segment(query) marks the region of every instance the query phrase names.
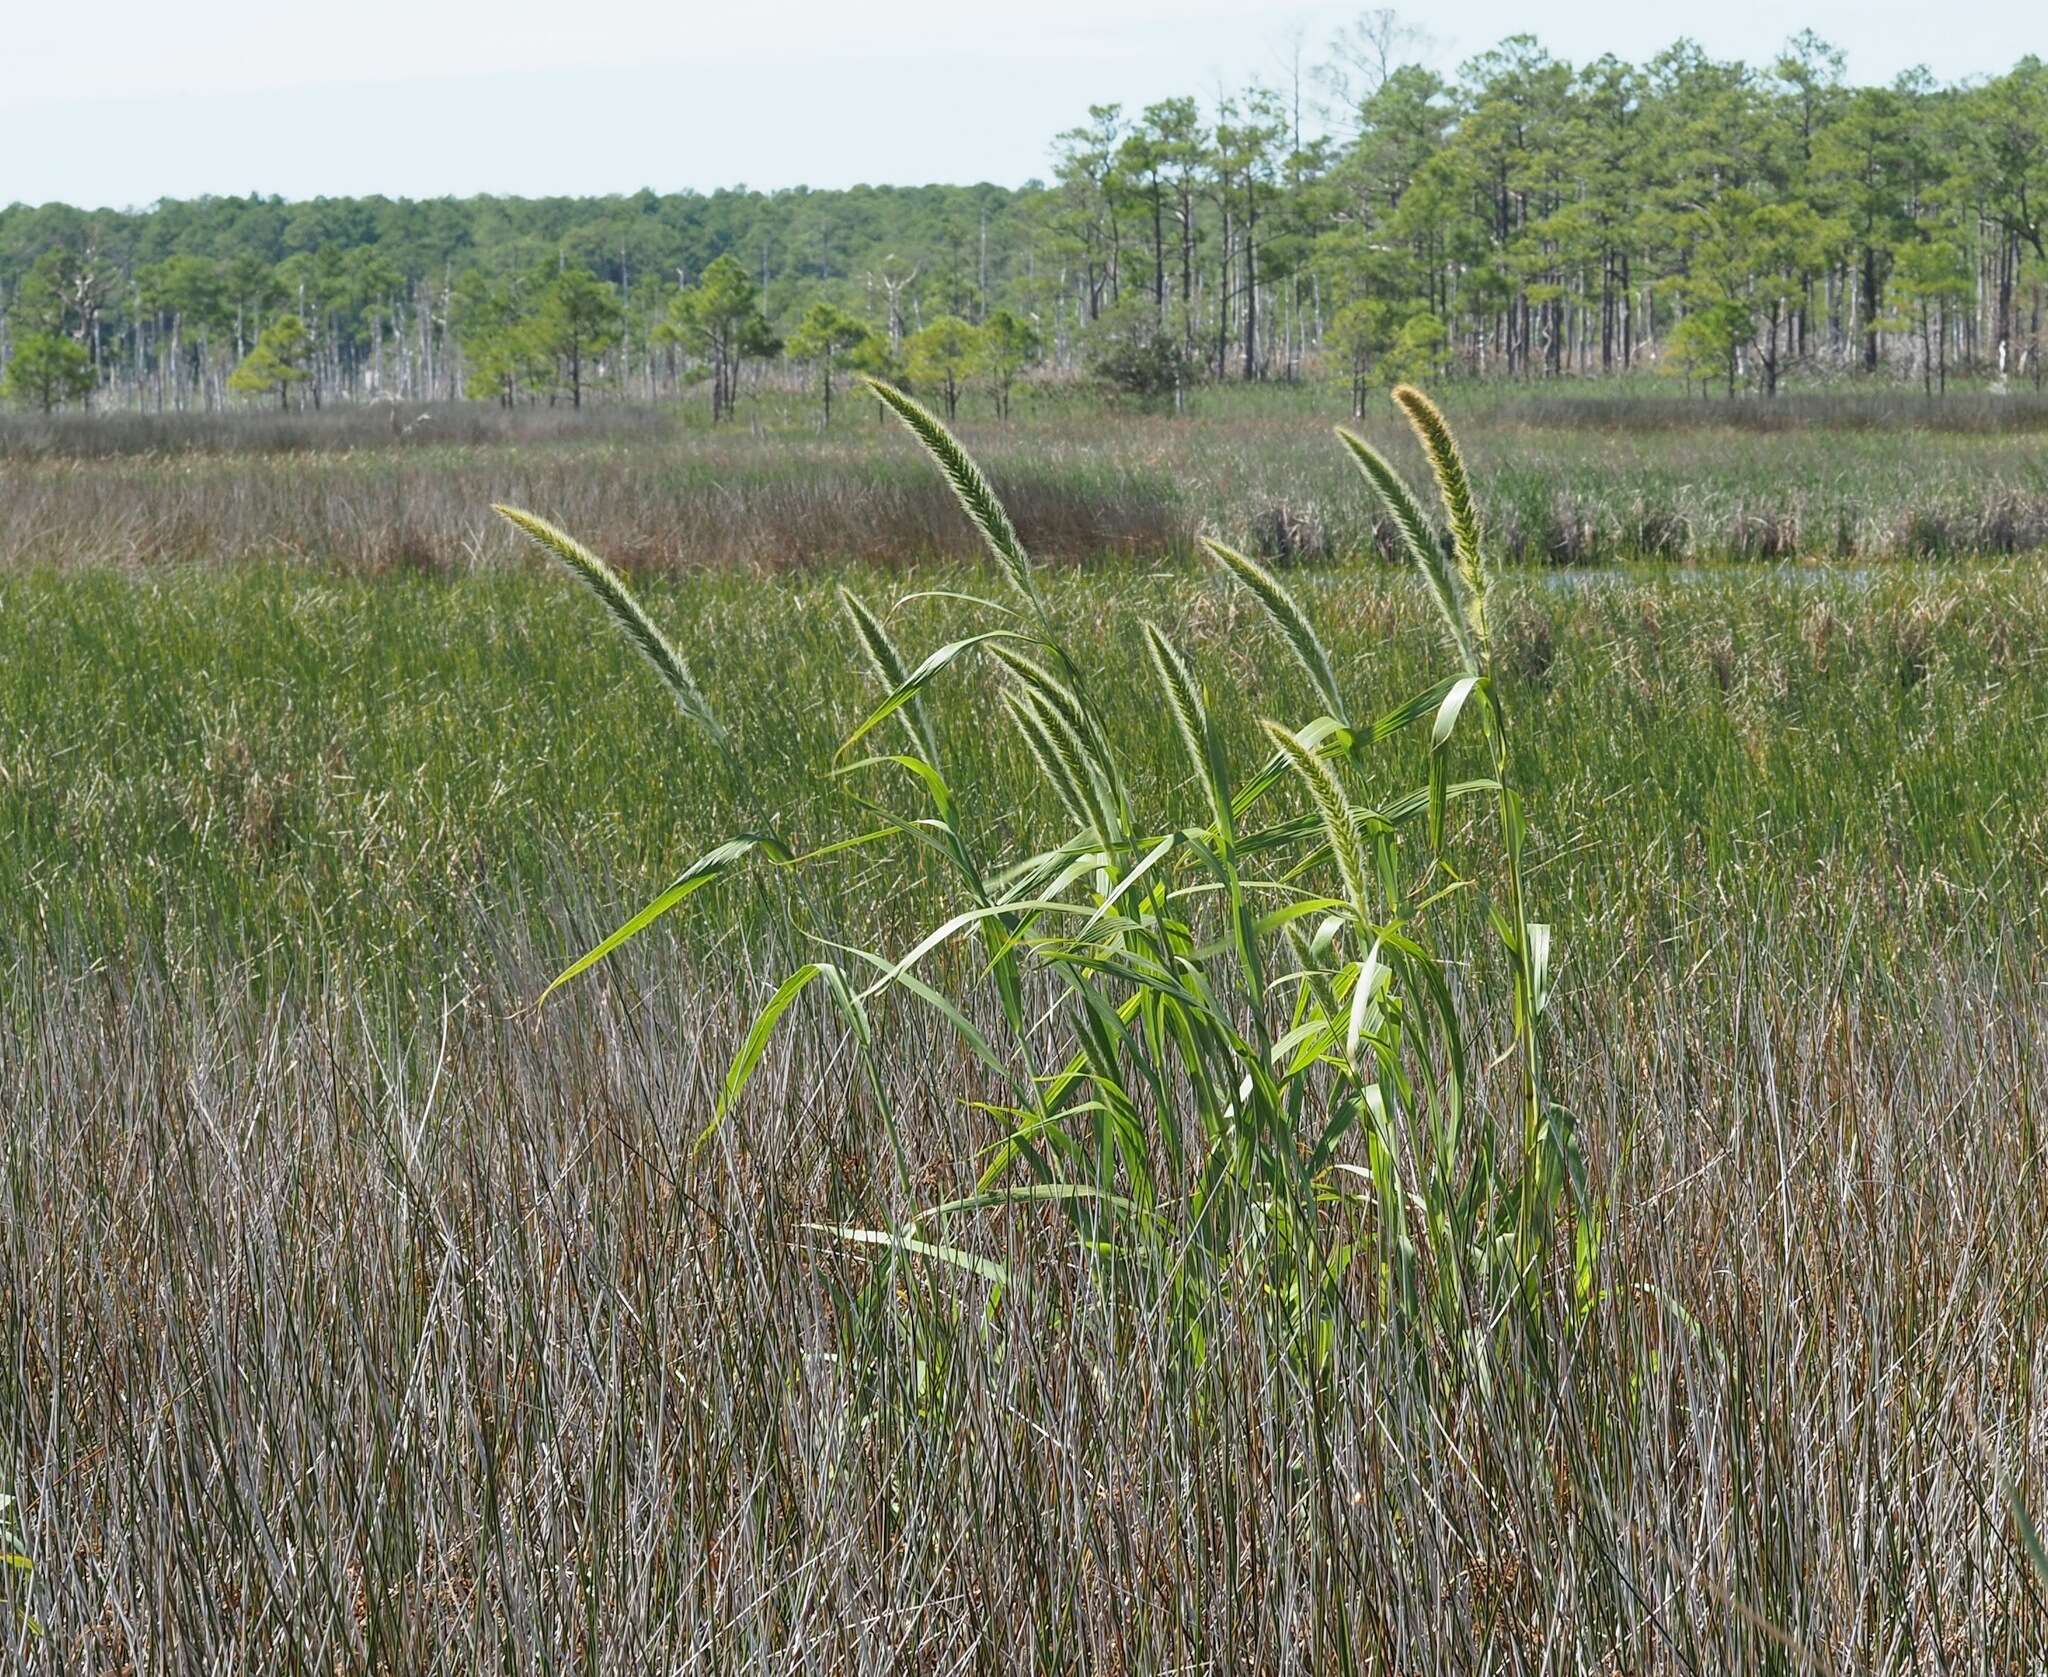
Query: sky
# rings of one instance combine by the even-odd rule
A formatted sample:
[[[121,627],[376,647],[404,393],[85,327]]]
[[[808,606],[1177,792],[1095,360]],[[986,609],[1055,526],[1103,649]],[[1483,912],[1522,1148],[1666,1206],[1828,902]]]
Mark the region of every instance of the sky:
[[[1291,81],[1295,60],[1311,65],[1362,6],[1222,3],[1218,0],[847,0],[491,0],[356,0],[345,6],[278,6],[271,0],[182,0],[171,29],[161,0],[101,0],[86,31],[59,8],[41,7],[10,20],[0,103],[0,201],[122,207],[203,194],[568,194],[987,180],[1012,186],[1050,173],[1050,138],[1104,101],[1134,109],[1168,95]],[[1920,63],[1944,81],[2003,71],[2026,52],[2048,53],[2048,9],[2035,0],[1807,0],[1722,0],[1684,24],[1713,55],[1766,61],[1790,33],[1807,26],[1847,51],[1851,79],[1878,82]],[[1561,58],[1649,57],[1682,32],[1673,8],[1610,0],[1537,8],[1508,0],[1396,7],[1428,32],[1413,56],[1445,71],[1514,32],[1530,31]]]

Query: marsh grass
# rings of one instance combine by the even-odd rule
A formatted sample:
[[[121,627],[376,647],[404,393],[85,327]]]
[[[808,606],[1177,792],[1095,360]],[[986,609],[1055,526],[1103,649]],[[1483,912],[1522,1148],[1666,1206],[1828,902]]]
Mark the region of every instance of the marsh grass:
[[[337,970],[390,993],[422,995],[481,979],[477,914],[584,948],[648,882],[675,876],[716,835],[772,825],[802,842],[857,829],[844,781],[816,774],[858,719],[841,586],[880,606],[876,577],[842,570],[816,579],[643,579],[636,587],[745,745],[747,789],[713,753],[681,754],[676,716],[628,647],[585,611],[566,611],[554,577],[511,568],[460,579],[334,576],[270,566],[241,571],[188,566],[141,578],[112,570],[0,572],[0,949],[219,974],[237,984],[322,984]],[[1617,576],[1587,584],[1495,580],[1494,675],[1512,694],[1541,842],[1542,898],[1575,924],[1574,966],[1600,975],[1660,941],[1761,915],[1793,936],[1822,891],[1861,905],[1862,934],[1900,952],[1965,919],[2039,928],[2048,814],[2016,791],[2048,775],[2048,743],[2022,719],[2048,706],[2048,585],[2028,566],[1940,571]],[[1211,711],[1237,761],[1269,752],[1250,718],[1307,712],[1307,678],[1257,622],[1252,598],[1210,562],[1204,569],[1056,576],[1047,592],[1063,640],[1092,668],[1143,667],[1142,618],[1171,627],[1186,658],[1245,704]],[[1424,591],[1407,577],[1357,570],[1288,576],[1336,667],[1402,694],[1441,678],[1443,641]],[[1062,813],[1004,714],[999,674],[970,664],[949,689],[945,750],[977,843],[1054,844]],[[868,946],[915,935],[907,910],[932,877],[923,858],[858,850],[812,881],[834,924]],[[1177,796],[1185,759],[1146,681],[1099,690],[1136,799],[1154,808]],[[887,629],[903,645],[938,646],[972,632],[974,577],[952,566],[906,577]],[[699,899],[676,933],[698,953],[774,935],[759,882]],[[1422,735],[1385,741],[1396,785],[1423,785],[1428,763]]]
[[[1338,1612],[1367,1670],[2029,1672],[2048,1644],[2048,1612],[2001,1487],[2041,1503],[2039,1252],[2048,1233],[2038,1119],[2048,1060],[2038,945],[1931,937],[1909,968],[1858,952],[1858,926],[1819,914],[1802,938],[1730,935],[1713,961],[1655,959],[1559,994],[1551,1081],[1576,1093],[1589,1166],[1610,1201],[1602,1286],[1541,1386],[1431,1381],[1405,1335],[1346,1333],[1314,1399],[1290,1339],[1260,1299],[1226,1291],[1209,1313],[1197,1425],[1183,1360],[1157,1331],[1104,1340],[1100,1278],[1047,1220],[1005,1212],[975,1225],[975,1249],[1036,1284],[1005,1297],[1003,1355],[986,1352],[981,1281],[949,1283],[963,1326],[937,1385],[883,1402],[852,1357],[891,1321],[865,1314],[874,1257],[805,1225],[860,1226],[894,1193],[872,1147],[879,1115],[828,1009],[795,1009],[710,1145],[695,1152],[751,1013],[783,968],[696,962],[642,939],[533,1019],[556,950],[478,928],[488,989],[387,1022],[360,997],[213,999],[156,971],[49,968],[8,985],[5,1325],[0,1408],[45,1637],[7,1646],[25,1670],[704,1671],[1324,1670]],[[912,1179],[940,1198],[1003,1127],[962,1098],[981,1084],[954,1031],[927,1008],[889,1013],[882,1074]]]
[[[629,408],[501,416],[473,407],[394,419],[392,414],[165,419],[51,430],[0,421],[0,562],[148,566],[195,560],[465,574],[518,553],[517,537],[486,510],[493,502],[542,507],[628,575],[738,569],[768,574],[860,563],[882,569],[975,558],[978,538],[901,436],[852,411],[823,436],[805,411],[770,412],[759,426],[711,433],[671,413]],[[2036,552],[2048,546],[2048,480],[2042,462],[2038,403],[1960,399],[1938,410],[1857,398],[1798,399],[1778,406],[1587,398],[1536,402],[1473,388],[1460,426],[1495,557],[1508,563],[1593,564],[1619,560],[1900,559]],[[961,428],[1035,557],[1064,566],[1123,559],[1199,562],[1204,531],[1278,563],[1313,564],[1400,557],[1396,530],[1331,449],[1312,392],[1223,393],[1186,419],[1110,412],[1080,401],[1048,402],[1011,424]],[[1381,419],[1365,434],[1383,450],[1399,447],[1398,420]]]
[[[964,906],[895,957],[813,930],[822,952],[785,978],[744,1036],[697,1146],[716,1140],[806,990],[821,980],[895,1163],[895,1182],[866,1196],[889,1220],[801,1224],[871,1262],[843,1299],[837,1367],[854,1380],[851,1414],[862,1428],[953,1426],[965,1369],[1057,1336],[1099,1387],[1119,1382],[1148,1343],[1195,1449],[1216,1423],[1293,1416],[1307,1587],[1284,1651],[1315,1669],[1380,1669],[1387,1660],[1385,1621],[1361,1627],[1345,1597],[1337,1507],[1347,1484],[1328,1436],[1342,1370],[1393,1357],[1413,1374],[1412,1403],[1439,1423],[1471,1391],[1494,1426],[1492,1452],[1543,1454],[1537,1417],[1560,1402],[1582,1331],[1636,1283],[1601,1257],[1602,1230],[1620,1208],[1593,1188],[1573,1116],[1549,1098],[1541,1021],[1550,999],[1550,927],[1528,919],[1525,819],[1504,708],[1491,678],[1487,561],[1465,467],[1441,416],[1419,392],[1396,392],[1435,475],[1449,531],[1439,539],[1396,470],[1366,441],[1342,434],[1439,607],[1454,674],[1368,724],[1355,719],[1307,613],[1274,575],[1218,541],[1204,545],[1252,596],[1324,709],[1305,729],[1260,722],[1274,756],[1246,781],[1233,778],[1200,682],[1162,629],[1143,626],[1150,667],[1206,808],[1207,824],[1140,823],[1087,675],[1060,639],[1009,517],[970,457],[931,413],[875,385],[941,469],[1017,603],[913,664],[856,596],[843,599],[861,651],[887,694],[840,745],[837,762],[893,721],[905,747],[834,771],[904,770],[931,812],[911,818],[857,797],[881,826],[800,857],[778,842],[768,858],[787,868],[893,837],[931,847],[951,869]],[[927,709],[940,678],[973,654],[1005,670],[1007,715],[1074,829],[1064,844],[1005,864],[977,856],[962,831]],[[926,1006],[994,1132],[978,1176],[922,1210],[879,1016],[901,994]],[[1645,1629],[1663,1629],[1619,1555],[1631,1542],[1605,1493],[1581,1484],[1558,1536],[1593,1558],[1584,1601],[1545,1634],[1544,1663],[1628,1661]],[[1801,1595],[1757,1580],[1711,1593],[1737,1625],[1726,1649],[1819,1664]],[[1055,1212],[1077,1244],[1079,1287],[1050,1318],[1039,1313],[1045,1260],[1028,1269],[969,1243],[1032,1213]],[[1367,748],[1432,717],[1427,787],[1360,807],[1346,784]],[[722,843],[549,988],[613,955],[705,883],[763,847],[758,836]],[[1432,910],[1466,897],[1497,935],[1507,1003],[1487,1001],[1486,964],[1468,935],[1459,974],[1424,941]],[[645,615],[613,576],[551,525],[504,510],[592,587],[629,639],[647,643]],[[1494,881],[1460,872],[1444,849],[1450,801],[1476,795],[1495,804]],[[1212,1349],[1227,1324],[1250,1323],[1269,1384],[1213,1411]],[[1495,1124],[1468,1073],[1476,1037],[1490,1035],[1515,1067],[1517,1123]],[[1453,784],[1445,763],[1467,705],[1480,713],[1492,776]],[[972,986],[926,983],[918,965],[970,936],[981,942]],[[1311,813],[1260,827],[1261,800],[1291,779]],[[2022,1562],[2036,1545],[2021,1501],[2008,1527]],[[1618,1393],[1585,1419],[1612,1428],[1634,1410]],[[1557,1464],[1574,1484],[1587,1469],[1576,1437]],[[1689,1329],[1698,1323],[1676,1296],[1656,1296]],[[1426,815],[1426,846],[1403,826]]]
[[[1483,668],[1515,725],[1510,777],[1469,693],[1444,750],[1431,749],[1441,703],[1369,741],[1398,700],[1468,675],[1457,571],[1259,575],[1222,561],[1151,573],[633,578],[627,583],[734,746],[724,757],[670,680],[558,579],[495,567],[456,578],[190,567],[0,575],[0,1478],[34,1570],[0,1569],[0,1662],[29,1671],[2033,1672],[2048,1653],[2042,1250],[2048,589],[2029,568],[1487,582]],[[1145,1216],[1074,1193],[1120,1088],[1148,1120],[1198,1085],[1178,1074],[1137,1090],[1116,1068],[1156,1051],[1137,1022],[1103,1046],[1042,1135],[1045,1170],[1013,1151],[1094,1025],[1083,990],[1177,919],[1211,944],[1228,897],[1183,842],[1083,936],[996,913],[862,1001],[870,1050],[820,972],[832,966],[849,998],[1007,860],[1068,852],[1088,902],[1152,848],[1086,842],[1120,824],[1136,840],[1233,832],[1242,894],[1296,876],[1306,955],[1277,927],[1265,987],[1231,949],[1188,1012],[1248,1043],[1259,1004],[1321,1046],[1287,1152],[1268,1131],[1210,1199],[1234,1238],[1204,1244],[1199,1149],[1149,1159]],[[1529,1176],[1514,996],[1529,976],[1483,910],[1506,896],[1497,782],[1522,793],[1528,830],[1523,887],[1555,923],[1539,1087],[1570,1109],[1586,1196],[1536,1181],[1557,1223],[1528,1268],[1460,1258],[1433,1218],[1433,1130],[1394,1133],[1406,1206],[1383,1206],[1336,1162],[1374,1169],[1368,1124],[1297,1191],[1325,1122],[1357,1088],[1348,1041],[1384,846],[1463,1034],[1467,1228],[1518,1228]],[[535,1008],[553,976],[721,834],[773,836],[792,856],[884,831],[792,871],[752,853]],[[1445,1088],[1450,1026],[1402,1020],[1409,1082]],[[1035,633],[961,652],[885,716],[925,657],[996,622]],[[978,1172],[1007,1157],[1015,1190],[1052,1189],[969,1208]],[[1373,434],[1400,482],[1422,463],[1397,432]],[[1354,717],[1357,744],[1334,759],[1313,719]],[[903,756],[943,766],[949,815]]]

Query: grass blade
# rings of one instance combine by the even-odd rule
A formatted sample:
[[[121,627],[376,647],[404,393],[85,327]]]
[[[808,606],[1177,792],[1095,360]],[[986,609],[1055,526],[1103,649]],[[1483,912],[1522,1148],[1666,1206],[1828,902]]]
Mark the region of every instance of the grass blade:
[[[900,652],[879,620],[858,596],[843,585],[837,590],[841,605],[853,628],[872,672],[890,693],[906,685],[909,673]],[[938,758],[936,740],[921,700],[912,700],[904,710],[902,720],[913,747],[925,761],[936,765]]]
[[[662,893],[582,957],[558,974],[542,993],[535,1005],[544,1002],[558,989],[592,967],[680,905],[686,898],[721,878],[750,853],[759,849],[779,860],[790,859],[779,842],[757,835],[749,835],[724,842],[693,862]]]
[[[835,755],[842,755],[904,706],[912,702],[934,678],[965,652],[992,641],[1030,639],[1014,631],[997,629],[978,633],[944,645],[927,656],[855,729],[842,743]]]
[[[1009,1277],[1003,1266],[992,1260],[954,1248],[887,1231],[828,1224],[807,1223],[801,1226],[807,1230],[831,1235],[850,1244],[884,1247],[934,1259],[1004,1288],[1009,1287]]]
[[[744,1090],[767,1047],[779,1018],[809,985],[825,971],[824,963],[806,963],[786,978],[753,1022],[729,1070],[711,1122],[697,1138],[700,1147],[717,1131]]]

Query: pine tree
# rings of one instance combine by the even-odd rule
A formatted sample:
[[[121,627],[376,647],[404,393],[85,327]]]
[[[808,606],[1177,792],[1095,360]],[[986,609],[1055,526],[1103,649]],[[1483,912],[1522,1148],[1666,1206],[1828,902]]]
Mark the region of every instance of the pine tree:
[[[834,363],[840,357],[856,350],[873,334],[867,324],[826,301],[813,303],[788,341],[788,353],[796,359],[814,364],[819,370],[824,424],[829,427],[831,420]]]
[[[942,397],[948,422],[956,419],[960,388],[983,368],[984,341],[977,329],[955,315],[941,316],[906,340],[905,349],[911,381],[920,386],[937,388]]]
[[[615,289],[584,268],[566,266],[541,294],[530,328],[532,346],[556,363],[562,382],[566,384],[574,408],[580,409],[592,364],[619,343],[623,314]]]
[[[35,407],[45,414],[70,401],[88,399],[97,382],[86,349],[74,339],[47,332],[30,332],[17,339],[6,369],[3,392],[11,398]]]
[[[265,328],[255,346],[229,377],[229,389],[246,394],[266,394],[274,389],[278,395],[281,409],[289,410],[291,388],[312,378],[305,365],[311,349],[311,340],[303,320],[294,313],[277,317]]]
[[[992,313],[979,329],[981,341],[981,366],[989,377],[998,418],[1006,420],[1010,417],[1011,392],[1016,380],[1022,373],[1040,362],[1044,353],[1043,341],[1035,325],[1006,309],[998,309]]]
[[[780,348],[761,310],[758,290],[748,272],[729,254],[719,256],[705,268],[695,288],[679,294],[672,305],[667,331],[675,340],[696,349],[709,363],[712,376],[712,422],[732,416],[736,400],[738,375],[744,358],[772,355]]]

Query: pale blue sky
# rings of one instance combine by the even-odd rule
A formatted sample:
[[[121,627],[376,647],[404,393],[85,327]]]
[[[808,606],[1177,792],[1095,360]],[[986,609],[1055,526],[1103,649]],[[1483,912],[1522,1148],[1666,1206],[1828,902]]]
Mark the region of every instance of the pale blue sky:
[[[812,0],[545,0],[379,0],[281,9],[267,0],[115,0],[92,7],[90,29],[61,9],[41,8],[8,21],[7,74],[0,86],[0,200],[126,205],[206,193],[566,193],[988,179],[1011,185],[1047,172],[1048,139],[1098,101],[1141,104],[1170,94],[1286,79],[1295,37],[1310,62],[1360,6],[1220,3],[1216,0],[1024,0],[1007,7],[920,0],[834,5]],[[1999,71],[2027,52],[2048,53],[2048,6],[2018,0],[1721,2],[1687,10],[1607,0],[1537,8],[1504,0],[1399,8],[1431,36],[1422,57],[1445,69],[1517,30],[1532,30],[1560,57],[1649,56],[1686,28],[1716,55],[1766,60],[1791,32],[1810,26],[1848,51],[1851,77],[1879,81],[1921,62],[1945,80]]]

